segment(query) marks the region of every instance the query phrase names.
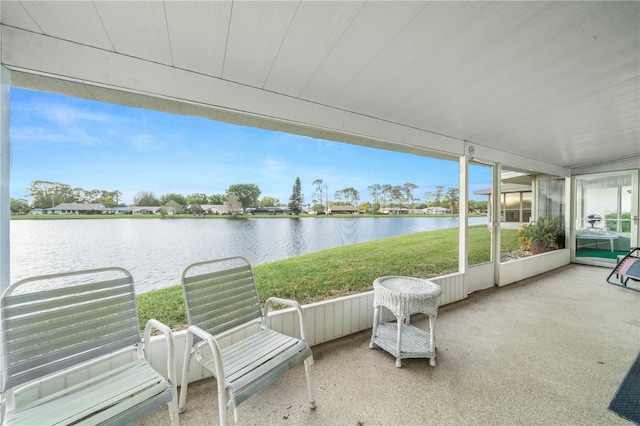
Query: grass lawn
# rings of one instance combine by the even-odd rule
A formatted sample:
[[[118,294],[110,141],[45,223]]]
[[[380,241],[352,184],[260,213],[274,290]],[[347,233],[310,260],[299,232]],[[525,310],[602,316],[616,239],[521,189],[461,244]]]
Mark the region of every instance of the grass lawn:
[[[428,278],[458,271],[458,228],[410,234],[320,251],[255,266],[253,269],[261,302],[272,296],[288,298],[303,304],[372,290],[372,282],[379,276],[398,275]],[[187,322],[180,285],[137,295],[137,301],[142,327],[149,318],[154,318],[175,329],[183,328]],[[469,227],[469,264],[478,264],[490,260],[490,233],[485,226]],[[502,230],[501,252],[519,247],[516,230]]]

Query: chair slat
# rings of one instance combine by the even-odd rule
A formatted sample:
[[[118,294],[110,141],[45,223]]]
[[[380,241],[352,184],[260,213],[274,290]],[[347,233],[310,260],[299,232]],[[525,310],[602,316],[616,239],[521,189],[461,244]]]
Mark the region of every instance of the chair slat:
[[[217,334],[262,316],[260,303],[249,263],[243,265],[201,274],[183,278],[183,286],[188,317],[190,324],[196,324],[205,330],[213,334]]]
[[[33,303],[33,298],[46,300],[78,294],[79,291],[85,293],[98,291],[102,289],[108,289],[123,286],[128,286],[133,282],[132,277],[126,277],[96,282],[90,282],[71,286],[45,290],[41,290],[36,293],[32,292],[21,294],[13,294],[3,297],[2,302],[3,309],[6,303],[16,304],[27,303]],[[28,279],[17,282],[12,287],[18,286],[24,283],[40,281],[43,277]]]
[[[130,309],[122,311],[107,311],[95,319],[95,312],[87,311],[82,315],[75,317],[57,319],[54,326],[53,321],[46,324],[51,327],[50,331],[45,330],[39,325],[32,325],[28,327],[24,327],[12,329],[6,332],[5,337],[8,341],[14,342],[34,338],[40,336],[45,336],[51,340],[56,340],[59,336],[76,335],[85,332],[90,333],[85,325],[90,321],[96,332],[115,323],[120,323],[128,320],[132,317]]]
[[[93,424],[97,424],[103,421],[112,420],[113,411],[120,411],[128,409],[147,400],[157,399],[154,404],[159,406],[171,400],[170,388],[165,380],[143,360],[137,360],[131,363],[115,369],[80,384],[45,397],[13,414],[8,420],[17,424],[67,424],[84,421]],[[123,403],[126,407],[114,406]],[[97,416],[92,415],[99,412]]]

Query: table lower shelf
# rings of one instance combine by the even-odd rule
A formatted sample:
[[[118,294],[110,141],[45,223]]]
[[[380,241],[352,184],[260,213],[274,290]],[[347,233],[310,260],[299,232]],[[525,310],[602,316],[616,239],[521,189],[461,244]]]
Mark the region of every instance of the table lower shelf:
[[[436,355],[435,348],[430,348],[430,333],[409,324],[402,324],[402,332],[400,353],[398,353],[397,342],[397,333],[398,331],[396,323],[383,323],[377,325],[375,334],[372,338],[370,346],[372,348],[376,345],[391,354],[396,358],[396,365],[400,366],[399,359],[412,358],[431,358],[431,366],[435,366],[435,359]]]

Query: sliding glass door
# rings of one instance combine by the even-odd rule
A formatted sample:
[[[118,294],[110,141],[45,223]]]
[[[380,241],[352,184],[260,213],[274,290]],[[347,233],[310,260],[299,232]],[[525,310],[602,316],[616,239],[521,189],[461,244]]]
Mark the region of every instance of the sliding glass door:
[[[574,234],[572,256],[572,260],[579,263],[598,264],[614,264],[618,256],[626,254],[630,247],[638,246],[638,170],[583,175],[574,177],[574,198],[575,202],[573,226]]]

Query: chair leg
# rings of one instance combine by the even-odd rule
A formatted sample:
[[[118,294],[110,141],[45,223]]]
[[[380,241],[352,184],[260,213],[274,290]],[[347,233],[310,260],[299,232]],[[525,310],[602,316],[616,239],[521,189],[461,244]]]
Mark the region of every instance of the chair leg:
[[[226,395],[226,391],[224,383],[224,380],[216,377],[217,384],[218,390],[218,400],[219,416],[219,420],[220,426],[224,426],[228,425],[228,407]]]
[[[179,413],[178,406],[176,398],[176,399],[172,400],[171,402],[167,403],[170,417],[170,422],[172,426],[178,426],[179,424]]]
[[[178,407],[178,412],[183,414],[186,410],[186,398],[187,394],[188,382],[189,369],[193,352],[192,344],[193,342],[193,337],[191,333],[187,333],[186,337],[185,348],[185,353],[183,367],[181,384]]]
[[[311,367],[313,359],[310,357],[304,361],[305,374],[306,376],[308,394],[309,400],[309,405],[312,410],[315,410],[315,400],[313,390],[311,375]]]

